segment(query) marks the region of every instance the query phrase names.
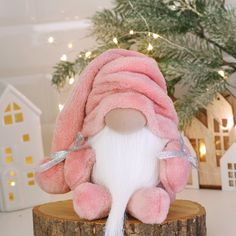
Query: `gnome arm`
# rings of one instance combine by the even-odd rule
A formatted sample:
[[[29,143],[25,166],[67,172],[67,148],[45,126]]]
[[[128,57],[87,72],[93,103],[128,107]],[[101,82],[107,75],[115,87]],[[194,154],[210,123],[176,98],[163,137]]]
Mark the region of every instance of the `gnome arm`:
[[[160,160],[160,179],[167,192],[172,193],[176,193],[182,191],[185,186],[187,183],[191,168],[191,166],[188,160],[187,160],[182,157],[176,157],[174,158],[164,159]],[[178,144],[174,143],[169,146],[167,146],[166,150],[172,150],[178,147]]]
[[[95,152],[90,148],[85,148],[75,152],[73,152],[68,155],[65,162],[65,170],[64,174],[66,181],[70,188],[71,189],[73,190],[79,185],[86,182],[90,182],[90,179],[92,171],[93,166],[95,162]]]
[[[45,171],[41,172],[36,172],[36,179],[38,184],[44,191],[48,193],[52,193],[56,194],[65,193],[70,191],[70,189],[68,185],[65,180],[64,173],[64,161],[60,163]],[[39,165],[43,164],[51,160],[49,157],[47,157],[39,163]]]
[[[95,162],[95,153],[89,148],[85,148],[87,149],[82,149],[76,152],[73,152],[68,155],[65,161],[58,164],[48,170],[41,172],[36,173],[36,178],[39,185],[43,190],[49,193],[53,193],[55,194],[68,192],[73,189],[78,185],[85,182],[89,181],[91,174],[92,169]],[[45,158],[40,164],[47,162],[50,158]]]

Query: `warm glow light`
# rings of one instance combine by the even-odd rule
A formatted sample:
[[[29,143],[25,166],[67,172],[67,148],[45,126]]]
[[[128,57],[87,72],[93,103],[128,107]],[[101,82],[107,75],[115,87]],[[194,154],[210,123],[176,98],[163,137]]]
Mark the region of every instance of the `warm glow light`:
[[[73,77],[69,79],[69,84],[72,85],[74,83],[75,79]]]
[[[51,36],[48,38],[48,43],[51,43],[49,44],[54,43],[55,39]]]
[[[13,187],[16,185],[16,182],[12,180],[10,182],[9,180],[9,184],[12,188]]]
[[[67,55],[65,54],[63,54],[60,59],[62,61],[67,61]]]
[[[225,72],[223,70],[219,70],[218,73],[220,76],[224,78],[225,76]]]
[[[159,38],[159,35],[155,33],[153,33],[153,38],[155,39]]]
[[[113,42],[116,44],[118,44],[118,40],[115,36],[113,39]]]
[[[92,52],[90,51],[88,51],[85,53],[85,57],[88,58],[91,56]]]
[[[135,33],[133,32],[135,31],[131,30],[130,29],[129,34],[133,35]]]
[[[68,43],[68,45],[67,45],[69,49],[73,48],[73,44],[72,43]]]
[[[153,47],[151,43],[149,43],[147,49],[149,51],[153,50]]]
[[[60,104],[58,105],[59,111],[63,111],[62,110],[64,106],[63,104]]]
[[[202,142],[201,141],[199,149],[200,155],[200,159],[203,158],[205,158],[206,152],[206,147],[204,143]]]

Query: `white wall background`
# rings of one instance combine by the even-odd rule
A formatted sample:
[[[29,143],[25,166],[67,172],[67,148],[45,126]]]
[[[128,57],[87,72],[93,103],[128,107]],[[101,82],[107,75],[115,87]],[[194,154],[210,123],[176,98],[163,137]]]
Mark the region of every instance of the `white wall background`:
[[[0,0],[0,80],[10,83],[35,103],[43,112],[41,119],[42,123],[44,144],[45,153],[49,152],[53,127],[58,110],[58,104],[63,102],[63,96],[59,94],[56,89],[51,86],[50,75],[52,68],[60,59],[61,55],[66,54],[69,60],[73,60],[79,51],[93,47],[95,43],[93,39],[84,37],[88,35],[90,25],[88,18],[94,14],[96,10],[111,7],[111,0],[48,0],[17,0],[13,1],[5,0]],[[55,43],[49,45],[48,40],[50,36],[54,37]],[[69,43],[73,43],[73,49],[68,48]]]
[[[89,22],[87,19],[94,14],[96,10],[112,7],[112,0],[29,0],[17,0],[13,1],[5,0],[0,0],[0,79],[13,85],[35,103],[43,112],[42,119],[43,135],[44,141],[45,153],[49,152],[53,126],[58,112],[58,104],[63,102],[63,97],[51,86],[50,75],[53,66],[59,61],[62,54],[66,54],[69,60],[74,58],[80,50],[92,48],[95,44],[94,40],[90,38],[85,38],[89,31]],[[47,40],[51,36],[55,38],[55,43],[49,44]],[[236,0],[228,0],[227,3],[236,7]],[[73,49],[68,49],[68,43],[73,43]]]

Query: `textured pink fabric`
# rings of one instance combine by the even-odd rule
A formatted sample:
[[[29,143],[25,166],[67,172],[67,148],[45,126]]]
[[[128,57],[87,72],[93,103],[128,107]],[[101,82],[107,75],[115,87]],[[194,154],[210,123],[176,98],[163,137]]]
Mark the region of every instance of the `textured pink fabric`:
[[[57,194],[65,193],[70,191],[70,189],[68,185],[65,180],[64,175],[64,163],[59,163],[59,164],[48,170],[44,172],[36,172],[36,180],[39,185],[42,189],[48,193],[52,193]],[[39,165],[49,161],[51,159],[47,157],[39,163]]]
[[[183,158],[179,157],[175,157],[175,158],[161,160],[160,163],[160,179],[164,187],[170,194],[172,193],[176,193],[182,191],[187,183],[188,177],[190,173],[191,167],[190,162],[187,160]],[[179,142],[174,142],[170,143],[165,150],[179,150],[180,146]],[[185,149],[188,150],[186,146],[185,145]]]
[[[170,199],[167,192],[166,191],[160,188],[155,187],[151,188],[143,188],[135,192],[131,198],[128,204],[128,210],[130,214],[144,223],[149,224],[157,224],[161,223],[165,220],[168,213],[169,208],[170,204]]]
[[[146,117],[148,122],[148,126],[153,133],[165,138],[170,138],[174,139],[178,138],[177,124],[178,120],[173,104],[167,94],[165,81],[155,61],[145,55],[132,51],[120,49],[112,49],[100,55],[90,63],[81,75],[74,89],[57,119],[53,140],[52,151],[55,151],[67,149],[72,143],[77,133],[82,131],[85,136],[92,136],[101,130],[104,126],[104,117],[112,108],[134,108],[142,111]],[[149,105],[145,108],[141,109],[144,103]],[[127,96],[126,93],[133,94],[133,96]],[[117,99],[119,93],[120,98]]]
[[[73,197],[74,201],[73,202],[74,208],[77,214],[82,218],[88,219],[89,220],[93,220],[105,217],[107,216],[110,210],[111,204],[111,196],[110,194],[105,187],[96,184],[88,183],[83,183],[77,187],[73,193]]]
[[[92,168],[95,162],[95,154],[93,150],[89,148],[85,149],[82,149],[76,152],[73,152],[66,157],[64,171],[65,179],[71,190],[72,190],[80,184],[86,182],[90,181],[91,173]]]

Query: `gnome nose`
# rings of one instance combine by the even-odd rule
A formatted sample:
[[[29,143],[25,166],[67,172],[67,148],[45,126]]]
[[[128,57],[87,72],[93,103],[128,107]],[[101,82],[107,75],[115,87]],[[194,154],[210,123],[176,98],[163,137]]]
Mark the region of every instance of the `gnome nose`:
[[[139,130],[143,128],[146,124],[146,119],[144,115],[139,111],[134,109],[126,108],[116,108],[107,113],[105,117],[105,122],[107,126],[117,132],[122,133],[131,133]]]

